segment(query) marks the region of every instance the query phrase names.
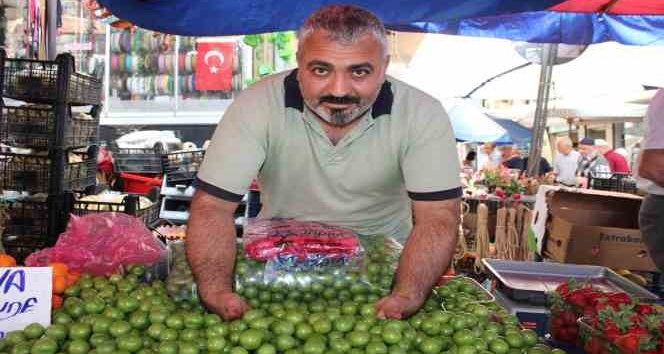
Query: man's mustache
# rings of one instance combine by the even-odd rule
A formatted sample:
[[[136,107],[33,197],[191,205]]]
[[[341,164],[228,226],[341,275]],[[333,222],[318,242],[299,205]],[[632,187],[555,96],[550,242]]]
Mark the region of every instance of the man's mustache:
[[[355,96],[342,96],[340,97],[329,95],[320,98],[319,101],[321,103],[342,104],[359,104],[360,102],[360,98]]]

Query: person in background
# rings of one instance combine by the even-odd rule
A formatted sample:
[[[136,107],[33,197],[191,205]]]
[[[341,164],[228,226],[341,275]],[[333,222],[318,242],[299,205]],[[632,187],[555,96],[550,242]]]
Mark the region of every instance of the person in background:
[[[514,169],[523,170],[524,168],[524,160],[520,156],[517,149],[512,145],[504,145],[499,147],[500,152],[501,156],[501,164],[505,167],[510,169]]]
[[[571,139],[568,137],[559,137],[556,142],[556,146],[558,153],[554,159],[554,169],[556,176],[556,181],[567,186],[576,186],[576,173],[579,163],[580,153],[573,149],[573,145]]]
[[[501,162],[501,155],[499,151],[497,151],[495,142],[485,142],[481,147],[481,152],[478,157],[478,162],[477,166],[479,170],[484,169],[492,169],[500,166]]]
[[[598,152],[594,139],[585,137],[579,143],[579,151],[581,155],[578,165],[576,174],[577,178],[576,183],[578,187],[584,188],[588,188],[588,183],[590,178],[607,178],[611,176],[611,172],[608,161]]]
[[[463,168],[469,168],[475,170],[475,168],[476,152],[474,150],[468,152],[464,160],[463,161]]]
[[[595,142],[598,152],[604,156],[608,162],[612,173],[628,174],[632,173],[631,172],[628,163],[624,156],[619,154],[609,147],[608,142],[602,139],[597,139]]]
[[[540,162],[538,168],[537,177],[543,176],[553,171],[553,169],[547,159],[543,157],[540,157]],[[525,157],[524,159],[523,157],[523,168],[522,172],[527,173],[529,157]]]
[[[651,257],[660,271],[664,271],[664,89],[659,89],[651,101],[644,120],[645,135],[641,143],[641,147],[636,170],[638,188],[647,194],[642,203],[639,216],[639,223],[644,242],[647,246]]]

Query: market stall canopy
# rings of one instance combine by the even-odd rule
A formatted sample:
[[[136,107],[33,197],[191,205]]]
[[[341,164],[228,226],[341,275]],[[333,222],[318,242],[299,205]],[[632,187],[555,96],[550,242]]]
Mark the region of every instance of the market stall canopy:
[[[475,105],[469,99],[453,99],[451,100],[445,100],[443,104],[450,118],[454,132],[455,137],[458,142],[495,142],[501,144],[513,143],[508,131],[481,110],[481,108]]]
[[[427,34],[421,42],[406,69],[400,71],[397,77],[440,99],[465,96],[480,84],[496,75],[527,63],[515,50],[515,43],[503,39]],[[552,77],[551,99],[562,99],[573,98],[587,100],[603,98],[607,101],[624,102],[643,96],[647,86],[664,86],[664,72],[661,68],[664,58],[664,46],[628,46],[615,43],[602,43],[589,46],[579,57],[567,63],[555,66]],[[496,100],[505,99],[517,99],[532,100],[536,99],[539,85],[540,65],[529,65],[496,78],[472,93],[471,98]]]
[[[564,124],[567,122],[582,123],[608,123],[631,122],[641,122],[647,110],[647,105],[643,104],[625,103],[606,100],[561,100],[550,102],[547,112],[549,126]],[[491,110],[489,114],[508,115],[520,124],[526,126],[532,126],[536,107],[533,103],[529,105],[516,105],[506,109],[498,110]]]
[[[438,1],[357,0],[349,2],[374,11],[392,30],[504,38],[522,41],[546,43],[596,43],[608,41],[616,41],[627,44],[648,45],[660,40],[664,31],[664,2],[656,0],[545,0],[484,0]],[[216,36],[261,33],[297,29],[309,13],[323,5],[337,2],[329,0],[308,1],[294,0],[277,2],[265,0],[247,1],[194,0],[182,1],[159,0],[98,0],[116,16],[144,28],[161,32],[190,36]]]
[[[504,129],[505,129],[510,138],[511,142],[516,145],[523,146],[528,145],[532,138],[532,130],[508,118],[500,118],[488,115],[490,117]]]
[[[324,5],[338,3],[338,1],[326,0],[311,1],[289,0],[278,2],[267,0],[240,1],[202,0],[174,1],[167,0],[98,0],[101,4],[119,18],[130,21],[140,27],[166,33],[194,36],[214,36],[262,33],[297,29],[310,13]],[[428,32],[429,23],[437,28],[447,26],[464,19],[503,15],[531,11],[540,11],[561,3],[561,0],[486,0],[440,1],[357,0],[343,3],[355,4],[375,12],[390,28],[414,32]]]

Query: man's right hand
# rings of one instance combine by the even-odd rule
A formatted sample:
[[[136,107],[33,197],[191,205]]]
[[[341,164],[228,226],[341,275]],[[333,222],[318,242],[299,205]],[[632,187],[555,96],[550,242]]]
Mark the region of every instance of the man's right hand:
[[[207,295],[204,291],[200,293],[202,302],[204,303],[209,310],[221,316],[224,320],[229,321],[241,318],[250,308],[243,298],[237,294],[232,292],[214,292]]]

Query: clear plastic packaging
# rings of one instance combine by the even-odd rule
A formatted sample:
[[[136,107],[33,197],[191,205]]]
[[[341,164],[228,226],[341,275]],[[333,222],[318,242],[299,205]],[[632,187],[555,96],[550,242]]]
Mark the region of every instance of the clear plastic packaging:
[[[193,275],[186,258],[185,250],[183,241],[169,242],[169,248],[171,252],[173,262],[171,270],[166,281],[166,289],[169,295],[176,300],[191,299],[197,299],[197,287]]]
[[[368,236],[358,236],[348,230],[318,223],[306,222],[302,223],[285,219],[276,220],[251,220],[243,240],[244,246],[238,246],[239,250],[235,269],[236,291],[257,304],[266,289],[274,296],[282,297],[305,302],[316,298],[337,299],[341,301],[350,300],[361,302],[372,302],[389,293],[402,248],[400,244],[393,239],[382,235]]]

